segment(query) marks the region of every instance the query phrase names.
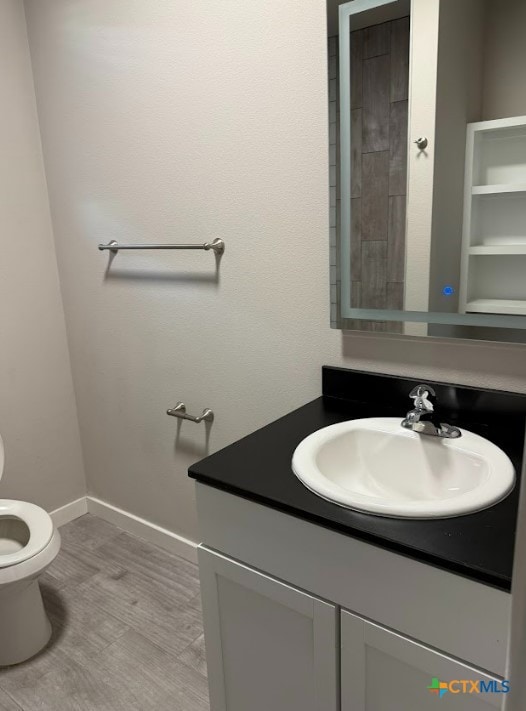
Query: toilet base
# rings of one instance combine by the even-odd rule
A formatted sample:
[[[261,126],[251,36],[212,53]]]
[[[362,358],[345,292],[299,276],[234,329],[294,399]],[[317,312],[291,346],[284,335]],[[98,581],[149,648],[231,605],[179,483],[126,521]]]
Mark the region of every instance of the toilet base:
[[[38,579],[22,581],[9,586],[3,590],[0,596],[0,666],[8,666],[20,663],[35,655],[44,648],[50,639],[52,629],[44,607]]]

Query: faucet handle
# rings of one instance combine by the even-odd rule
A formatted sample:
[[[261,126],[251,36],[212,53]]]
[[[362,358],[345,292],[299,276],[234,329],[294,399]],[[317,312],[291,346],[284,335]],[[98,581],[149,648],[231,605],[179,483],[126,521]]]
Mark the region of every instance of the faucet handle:
[[[419,384],[410,392],[409,397],[414,400],[414,408],[430,412],[434,412],[434,406],[431,397],[436,399],[436,394],[433,388],[426,384]]]

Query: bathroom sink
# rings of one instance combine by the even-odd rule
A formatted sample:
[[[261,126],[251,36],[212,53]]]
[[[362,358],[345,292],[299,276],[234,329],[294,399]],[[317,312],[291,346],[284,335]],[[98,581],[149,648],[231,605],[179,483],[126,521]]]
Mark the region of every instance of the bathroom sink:
[[[304,439],[295,450],[292,461],[293,471],[305,486],[321,497],[342,506],[382,516],[406,518],[439,518],[456,516],[484,509],[503,499],[513,488],[515,481],[514,467],[506,454],[497,446],[480,436],[462,429],[462,436],[456,439],[447,439],[419,434],[401,427],[401,418],[368,418],[342,422],[319,430]]]

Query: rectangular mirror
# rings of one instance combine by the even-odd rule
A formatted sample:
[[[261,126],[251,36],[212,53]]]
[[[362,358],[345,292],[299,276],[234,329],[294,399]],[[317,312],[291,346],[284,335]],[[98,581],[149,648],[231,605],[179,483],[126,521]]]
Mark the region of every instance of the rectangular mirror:
[[[331,236],[331,325],[335,328],[508,341],[526,342],[526,2],[521,0],[327,0],[328,21]]]

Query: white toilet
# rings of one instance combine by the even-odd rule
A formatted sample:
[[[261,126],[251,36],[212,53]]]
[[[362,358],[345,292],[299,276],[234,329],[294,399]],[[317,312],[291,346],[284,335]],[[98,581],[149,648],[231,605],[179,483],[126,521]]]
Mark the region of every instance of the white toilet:
[[[38,578],[57,556],[60,548],[60,535],[48,513],[34,504],[16,500],[0,499],[0,666],[17,664],[33,656],[47,644],[51,635],[51,626],[44,609]],[[0,436],[0,480],[4,469],[4,445]]]

